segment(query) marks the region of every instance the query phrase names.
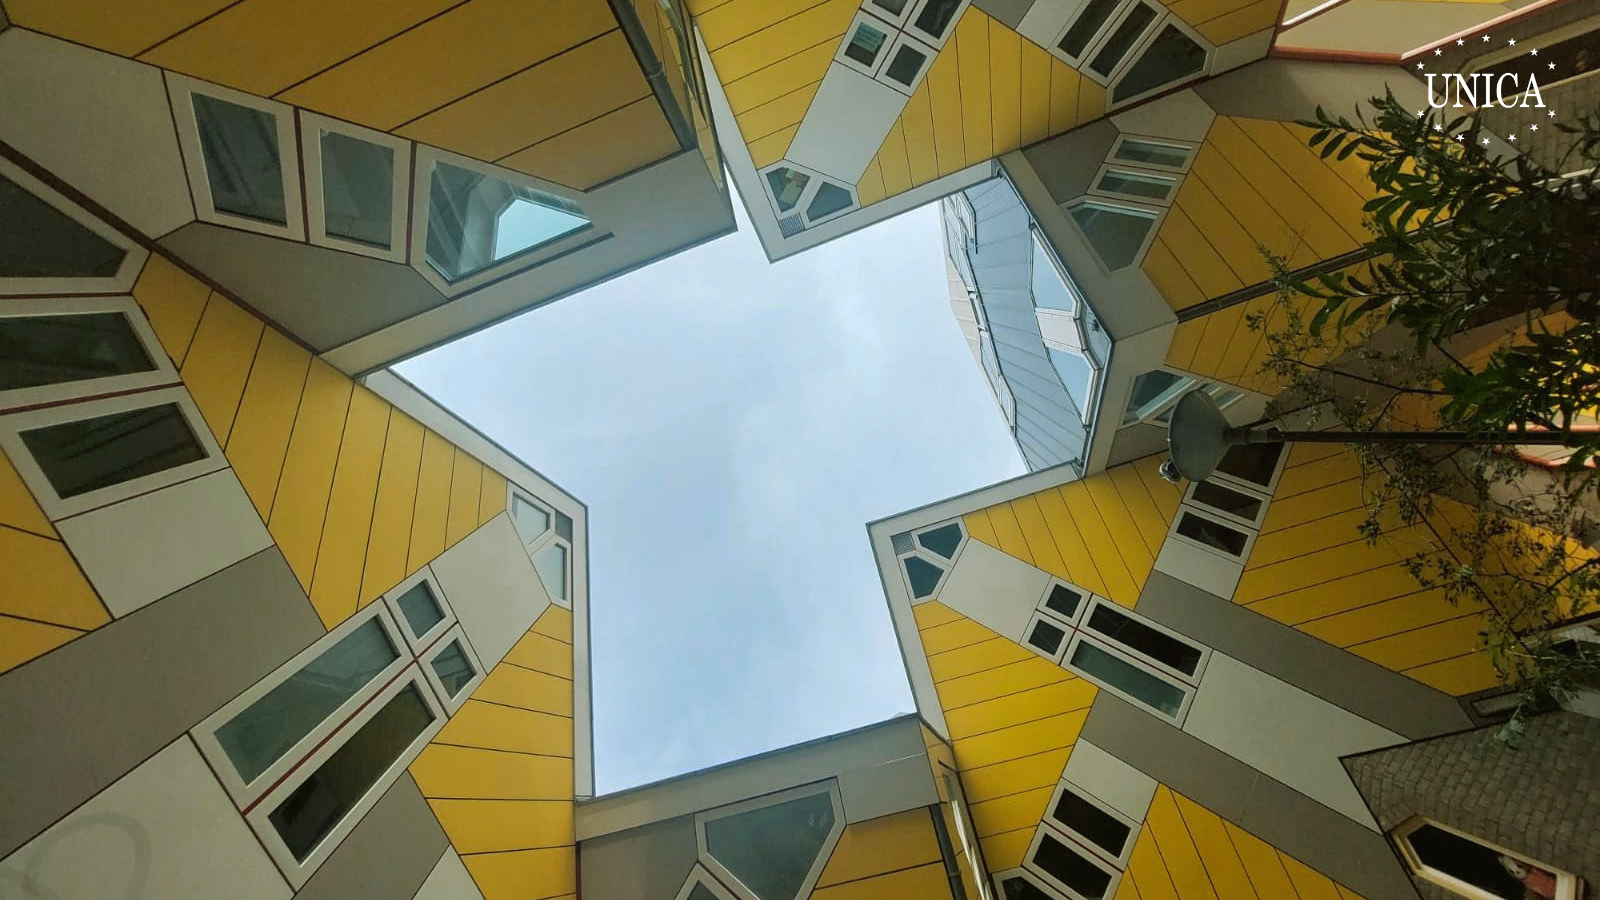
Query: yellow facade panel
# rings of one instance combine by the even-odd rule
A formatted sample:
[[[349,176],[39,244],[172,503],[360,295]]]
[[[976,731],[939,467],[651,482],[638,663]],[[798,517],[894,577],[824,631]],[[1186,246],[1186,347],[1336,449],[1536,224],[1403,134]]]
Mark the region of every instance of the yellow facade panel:
[[[96,0],[6,0],[4,6],[11,23],[82,44],[126,56],[132,56],[228,6],[234,0],[163,0],[110,7]]]
[[[559,606],[552,605],[541,614],[532,629],[532,633],[544,636],[569,645],[573,643],[572,628],[573,617],[571,611]]]
[[[969,619],[957,618],[952,621],[924,629],[921,634],[925,654],[931,655],[981,642],[996,637],[995,632]]]
[[[1050,136],[1051,82],[1051,68],[1056,59],[1030,40],[1020,39],[1019,44],[1019,146],[1026,146]],[[995,31],[1010,31],[998,27]]]
[[[1280,0],[1258,0],[1253,3],[1202,25],[1196,29],[1209,41],[1217,46],[1272,27],[1282,6]]]
[[[1253,285],[1267,281],[1272,277],[1271,269],[1256,240],[1240,224],[1235,215],[1201,178],[1186,178],[1178,192],[1176,204],[1211,244],[1240,284]]]
[[[25,619],[16,618],[0,614],[0,674],[42,655],[86,633],[75,629],[65,628]]]
[[[1366,509],[1352,508],[1325,516],[1312,522],[1302,523],[1262,531],[1251,551],[1247,568],[1254,569],[1291,560],[1298,556],[1345,543],[1365,540],[1357,529],[1367,516]]]
[[[965,620],[963,616],[938,601],[928,601],[912,607],[913,616],[919,630],[925,630],[949,623]]]
[[[1263,327],[1251,328],[1251,322],[1266,322],[1265,318],[1278,303],[1275,294],[1248,301],[1240,306],[1241,316],[1233,334],[1216,366],[1217,375],[1219,379],[1242,385],[1249,386],[1257,383],[1260,367],[1270,349],[1265,342],[1265,331]]]
[[[748,143],[748,148],[752,157],[752,163],[757,168],[763,168],[782,160],[799,128],[798,123]]]
[[[429,804],[449,838],[452,846],[460,855],[529,849],[567,847],[575,843],[574,815],[573,804],[568,801],[509,800],[465,800],[443,798],[430,800]]]
[[[1141,831],[1135,843],[1124,878],[1135,883],[1141,900],[1180,900],[1161,857],[1152,831],[1147,828]]]
[[[961,93],[962,124],[964,132],[964,165],[992,157],[997,151],[993,129],[993,100],[989,32],[990,18],[975,7],[969,7],[957,24],[951,40],[941,54],[956,53]]]
[[[1091,79],[1080,77],[1078,93],[1077,112],[1075,124],[1083,124],[1099,118],[1105,114],[1107,105],[1107,89]]]
[[[1074,69],[1050,55],[1049,96],[1049,135],[1060,134],[1079,123],[1079,97],[1080,89],[1090,86],[1090,82]]]
[[[1403,674],[1453,696],[1460,696],[1499,686],[1501,682],[1487,650],[1473,653],[1420,666],[1406,670]]]
[[[416,490],[406,562],[406,575],[415,572],[445,549],[445,533],[455,448],[441,436],[431,430],[424,430],[420,466],[416,475]]]
[[[491,519],[505,511],[507,502],[507,484],[505,478],[489,466],[484,466],[481,479],[478,519],[480,525],[485,524]]]
[[[878,164],[883,181],[886,197],[892,197],[910,189],[912,185],[911,175],[905,142],[904,127],[901,120],[897,120],[888,133],[875,159]]]
[[[958,171],[966,166],[965,135],[962,84],[958,62],[959,45],[951,43],[935,57],[924,80],[928,93],[931,114],[933,143],[937,161],[937,175],[942,176]]]
[[[573,757],[573,719],[470,699],[452,717],[433,740],[439,744],[482,748],[548,756]]]
[[[1153,837],[1163,863],[1171,880],[1179,895],[1186,900],[1218,900],[1210,878],[1169,789],[1163,786],[1156,790],[1147,813],[1144,827]]]
[[[278,99],[387,131],[524,69],[532,62],[543,60],[619,27],[605,0],[540,1],[541,10],[530,9],[527,0],[470,0],[280,94]],[[628,63],[637,74],[637,63]]]
[[[56,531],[6,455],[0,452],[0,527],[9,527],[50,539],[57,539]]]
[[[515,753],[429,743],[409,768],[425,798],[560,800],[571,801],[573,793],[573,762],[570,758]]]
[[[1059,575],[1067,575],[1068,569],[1048,523],[1035,497],[1025,496],[1011,502],[1008,506],[1025,540],[1035,566],[1048,572]]]
[[[319,360],[313,360],[310,366],[292,434],[290,438],[277,494],[268,523],[269,530],[304,589],[309,590],[319,546],[343,430],[354,384],[341,373]]]
[[[1242,305],[1236,304],[1224,308],[1203,317],[1205,327],[1194,355],[1187,370],[1210,378],[1220,378],[1221,362],[1236,334],[1243,325],[1244,309]]]
[[[996,155],[1023,147],[1022,130],[1022,46],[1024,39],[1017,33],[1000,22],[989,20],[988,25],[990,46],[989,51],[992,106],[991,113],[994,146]]]
[[[1046,786],[982,802],[972,803],[971,810],[974,830],[981,837],[997,834],[1037,825],[1042,818],[1055,786],[1051,784]]]
[[[133,295],[150,322],[153,331],[175,365],[182,365],[210,293],[209,288],[163,256],[151,255],[133,288]]]
[[[1334,482],[1320,488],[1280,499],[1275,497],[1269,508],[1264,525],[1274,531],[1319,521],[1330,515],[1354,508],[1361,504],[1363,496],[1362,485],[1358,477]]]
[[[654,96],[648,96],[556,135],[500,160],[505,167],[579,190],[586,190],[676,153],[679,149],[678,141]]]
[[[715,51],[729,44],[754,34],[819,5],[820,0],[732,0],[705,10],[693,9],[696,25],[708,50]]]
[[[913,93],[901,115],[899,122],[902,127],[911,186],[915,187],[935,180],[940,174],[931,103],[930,81],[925,77],[923,83]]]
[[[1174,332],[1167,354],[1166,364],[1175,368],[1188,370],[1192,364],[1206,326],[1204,319],[1200,318],[1179,323]]]
[[[975,804],[997,798],[1054,785],[1059,781],[1071,751],[1069,747],[1063,747],[961,773],[968,804]]]
[[[964,739],[954,741],[955,752],[963,772],[1068,746],[1074,743],[1088,713],[1087,708],[1065,713]]]
[[[1208,299],[1207,295],[1198,287],[1164,240],[1159,231],[1156,238],[1151,244],[1140,266],[1154,284],[1169,307],[1176,312],[1201,303]]]
[[[1169,6],[1170,11],[1191,26],[1196,27],[1220,16],[1234,11],[1255,1],[1253,0],[1179,0]]]
[[[997,541],[995,547],[1020,560],[1033,564],[1034,556],[1010,503],[1004,503],[988,508],[987,513]]]
[[[1288,259],[1292,269],[1318,262],[1318,256],[1285,222],[1247,177],[1228,160],[1220,148],[1208,139],[1197,153],[1188,179],[1198,178],[1215,197],[1225,200],[1225,207],[1249,235],[1254,244],[1264,247],[1274,254]]]
[[[620,31],[614,31],[470,94],[397,129],[398,135],[443,147],[482,160],[495,161],[651,95],[629,43]],[[520,110],[522,114],[508,115],[507,110]]]
[[[937,688],[942,707],[948,714],[971,705],[1067,680],[1070,676],[1062,669],[1047,660],[1031,656],[1020,661],[939,682]]]
[[[1037,827],[1030,827],[982,838],[979,842],[985,862],[991,871],[1000,871],[1020,866]]]
[[[423,428],[418,422],[395,410],[391,415],[375,501],[360,595],[360,603],[368,602],[400,582],[407,574],[407,560],[423,438]]]
[[[1335,646],[1346,647],[1432,625],[1482,609],[1476,605],[1457,606],[1447,600],[1442,589],[1430,589],[1376,602],[1327,617],[1301,624],[1298,629]]]
[[[802,85],[792,91],[764,104],[752,108],[736,117],[740,131],[747,143],[756,141],[792,126],[798,127],[822,82],[818,81]]]
[[[875,157],[862,173],[857,185],[858,202],[864,207],[879,202],[886,196],[886,192],[879,162]]]
[[[1362,226],[1365,215],[1362,207],[1373,191],[1358,192],[1342,179],[1329,160],[1325,160],[1282,122],[1238,117],[1231,120],[1284,170],[1354,241],[1364,243],[1370,236]]]
[[[1275,493],[1275,497],[1291,497],[1304,492],[1319,489],[1338,482],[1362,477],[1361,467],[1358,458],[1346,448],[1344,452],[1300,464],[1293,464],[1286,467]]]
[[[0,614],[35,620],[43,623],[83,630],[91,630],[109,622],[110,616],[62,541],[0,526],[0,571],[6,572],[4,589],[0,591]]]
[[[812,900],[882,900],[886,898],[926,898],[930,900],[949,900],[950,889],[944,865],[940,862],[880,875],[816,890],[810,895]]]
[[[1109,468],[1105,474],[1111,485],[1115,489],[1119,505],[1133,521],[1136,529],[1152,562],[1160,550],[1171,522],[1171,517],[1163,514],[1148,490],[1134,465],[1125,464]]]
[[[1060,557],[1066,569],[1065,573],[1054,573],[1087,590],[1109,596],[1107,582],[1068,508],[1066,497],[1059,490],[1047,489],[1033,495],[1054,539]]]
[[[1062,681],[946,711],[946,720],[952,736],[957,739],[979,735],[1015,725],[1038,720],[1063,712],[1089,708],[1097,692],[1096,686],[1082,678],[1070,677]]]
[[[1324,547],[1278,563],[1247,569],[1235,597],[1242,603],[1290,592],[1303,587],[1405,561],[1422,552],[1429,552],[1439,547],[1427,526],[1412,526],[1383,534],[1375,545],[1363,539]],[[1351,532],[1334,532],[1328,531],[1330,541],[1349,537]]]
[[[1158,232],[1161,241],[1169,249],[1180,265],[1208,299],[1241,288],[1244,284],[1232,271],[1198,226],[1180,206],[1169,211]]]
[[[570,718],[573,714],[573,686],[570,681],[557,676],[512,665],[497,666],[473,694],[473,698],[493,703],[549,713]]]
[[[576,888],[576,852],[574,848],[524,850],[495,853],[463,855],[462,860],[486,900],[529,900],[533,898],[551,898],[573,894]]]
[[[1113,900],[1141,900],[1135,881],[1131,876],[1125,876],[1119,882]]]
[[[1271,898],[1292,898],[1297,896],[1277,851],[1267,843],[1229,822],[1224,821],[1223,826],[1258,896],[1264,900]]]
[[[1340,900],[1339,893],[1331,880],[1295,859],[1281,853],[1280,857],[1300,900]]]
[[[736,116],[777,99],[807,85],[820,83],[839,48],[839,38],[830,38],[820,43],[781,59],[727,85],[725,91],[729,106]]]
[[[319,0],[246,0],[232,5],[139,56],[142,61],[263,96],[270,96],[447,9],[457,0],[394,0],[378,5],[324,3]]]
[[[1163,520],[1162,535],[1175,517],[1181,502],[1185,488],[1171,483],[1160,475],[1160,467],[1164,460],[1162,455],[1154,454],[1126,464],[1135,471],[1155,505]]]
[[[1456,618],[1413,630],[1387,636],[1348,648],[1352,653],[1395,671],[1401,671],[1471,654],[1483,648],[1482,634],[1487,624],[1482,614],[1470,613]]]
[[[816,883],[817,890],[837,884],[855,881],[888,872],[939,862],[942,858],[929,809],[920,807],[898,813],[847,825]]]
[[[1131,607],[1136,601],[1148,571],[1137,573],[1131,571],[1117,548],[1118,533],[1102,518],[1091,498],[1086,485],[1081,481],[1056,488],[1071,519],[1083,540],[1087,553],[1086,558],[1092,561],[1105,585],[1104,595],[1122,605]],[[1141,540],[1135,535],[1133,540]]]
[[[269,329],[264,332],[246,383],[234,426],[226,446],[227,456],[248,495],[264,521],[269,519],[311,360],[311,354],[274,330]]]
[[[717,77],[724,84],[731,84],[773,63],[808,48],[831,41],[837,45],[859,7],[857,0],[826,0],[714,50],[711,54]],[[751,0],[750,7],[766,8],[765,0]]]
[[[534,632],[528,632],[507,654],[504,661],[525,668],[572,680],[573,646]]]
[[[452,546],[476,529],[483,465],[464,450],[457,448],[455,452],[446,522],[446,546]]]
[[[928,659],[933,678],[936,683],[1017,662],[1030,657],[1032,653],[1008,638],[997,637],[978,643],[935,654],[930,654]]]
[[[330,629],[353,614],[358,608],[361,583],[391,406],[376,395],[361,386],[353,389],[331,489],[328,495],[326,519],[311,581],[310,598],[326,628]]]
[[[1357,239],[1352,237],[1269,155],[1250,139],[1231,117],[1217,116],[1207,136],[1207,143],[1216,146],[1239,171],[1248,173],[1251,181],[1285,219],[1291,230],[1302,237],[1319,257],[1325,259],[1356,249]]]
[[[1294,625],[1342,612],[1383,599],[1405,595],[1416,591],[1420,586],[1399,562],[1285,592],[1247,604],[1252,610],[1286,624]]]
[[[1102,473],[1084,479],[1078,483],[1089,497],[1115,548],[1138,589],[1142,590],[1154,563],[1155,554],[1146,547],[1140,529],[1108,474]],[[1137,591],[1127,603],[1132,604],[1137,598]]]
[[[219,443],[225,444],[234,420],[252,360],[263,331],[263,323],[221,295],[213,294],[201,317],[192,343],[180,373],[192,397]]]
[[[972,539],[980,541],[992,547],[998,547],[998,538],[986,510],[978,510],[964,515],[963,522],[969,535]]]
[[[1174,801],[1194,847],[1220,900],[1256,900],[1256,894],[1228,835],[1222,819],[1182,795],[1167,791]]]

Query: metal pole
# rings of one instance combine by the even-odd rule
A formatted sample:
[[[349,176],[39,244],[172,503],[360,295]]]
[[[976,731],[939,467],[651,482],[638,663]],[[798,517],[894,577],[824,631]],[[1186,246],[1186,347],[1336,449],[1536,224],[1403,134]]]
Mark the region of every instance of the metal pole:
[[[1266,428],[1229,428],[1224,431],[1224,441],[1229,444],[1252,444],[1282,442],[1384,443],[1409,443],[1482,445],[1549,445],[1576,446],[1582,439],[1557,431],[1508,432],[1496,436],[1464,431],[1381,431],[1369,432],[1286,430],[1270,427]]]

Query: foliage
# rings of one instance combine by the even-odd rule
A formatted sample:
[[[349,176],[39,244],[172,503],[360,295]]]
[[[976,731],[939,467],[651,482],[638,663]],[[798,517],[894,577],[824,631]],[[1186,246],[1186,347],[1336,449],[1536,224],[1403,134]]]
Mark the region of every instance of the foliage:
[[[1560,431],[1572,455],[1558,471],[1533,466],[1508,448],[1434,444],[1352,443],[1364,470],[1368,514],[1360,529],[1368,540],[1426,529],[1438,537],[1406,563],[1415,580],[1462,607],[1484,609],[1485,639],[1500,676],[1522,692],[1524,710],[1559,702],[1576,684],[1600,684],[1600,644],[1577,648],[1551,640],[1550,626],[1593,611],[1600,600],[1600,565],[1591,546],[1600,531],[1594,462],[1600,454],[1600,433],[1585,429],[1600,399],[1600,303],[1595,271],[1600,246],[1600,117],[1592,113],[1562,130],[1576,138],[1561,170],[1589,169],[1564,178],[1520,156],[1504,160],[1491,154],[1475,116],[1442,120],[1433,110],[1413,111],[1390,95],[1372,98],[1373,118],[1333,116],[1319,107],[1309,143],[1325,158],[1364,160],[1375,192],[1365,208],[1370,233],[1361,262],[1334,270],[1290,272],[1286,259],[1268,254],[1279,292],[1275,309],[1247,318],[1251,328],[1268,332],[1265,374],[1283,387],[1268,416],[1333,417],[1341,428],[1357,431],[1450,429],[1488,437],[1532,428]],[[1512,739],[1521,729],[1516,717],[1504,735]]]

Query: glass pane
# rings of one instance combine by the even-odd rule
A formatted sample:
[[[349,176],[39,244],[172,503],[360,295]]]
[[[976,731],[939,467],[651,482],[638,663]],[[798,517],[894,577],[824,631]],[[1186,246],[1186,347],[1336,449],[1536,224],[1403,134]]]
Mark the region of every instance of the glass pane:
[[[823,792],[708,821],[705,826],[707,851],[760,900],[795,900],[834,825],[835,819],[830,796]]]
[[[765,173],[769,186],[781,212],[787,212],[795,207],[810,180],[807,174],[783,167]]]
[[[903,13],[905,9],[909,4],[911,0],[872,0],[872,5],[885,11],[894,16],[898,16]]]
[[[0,222],[7,223],[0,245],[0,278],[83,277],[110,277],[115,275],[126,255],[124,251],[5,177],[0,176]]]
[[[558,511],[555,514],[555,527],[557,536],[566,539],[570,541],[573,536],[573,520],[568,516]]]
[[[1156,11],[1148,5],[1140,3],[1125,17],[1094,58],[1090,68],[1103,76],[1109,76],[1123,59],[1157,15]]]
[[[1180,518],[1177,533],[1234,556],[1242,556],[1248,538],[1243,532],[1185,511]]]
[[[1119,0],[1091,0],[1058,44],[1058,48],[1070,56],[1077,57],[1081,55],[1091,39],[1108,20],[1117,7]]]
[[[394,177],[394,149],[336,133],[321,132],[321,152],[325,229],[328,235],[384,249],[391,248]]]
[[[1002,886],[1005,900],[1055,900],[1032,883],[1019,876],[1014,876],[1003,881]]]
[[[588,226],[589,222],[575,203],[549,193],[439,161],[434,166],[431,183],[426,253],[428,262],[446,281],[455,282],[482,271],[498,263]]]
[[[1163,370],[1151,370],[1136,377],[1131,389],[1130,399],[1124,419],[1124,424],[1137,421],[1149,415],[1153,408],[1165,402],[1188,386],[1191,381],[1187,377]]]
[[[446,692],[452,698],[457,697],[476,674],[475,670],[458,641],[452,641],[444,650],[432,659],[431,664]]]
[[[1062,585],[1058,584],[1053,586],[1045,602],[1047,608],[1070,620],[1075,614],[1083,599],[1082,594]]]
[[[1261,510],[1263,501],[1258,498],[1233,490],[1211,482],[1203,482],[1196,485],[1193,495],[1195,501],[1253,522]]]
[[[152,371],[155,367],[124,313],[103,313],[0,317],[0,391]]]
[[[849,208],[854,202],[849,192],[843,188],[831,183],[824,182],[820,186],[815,196],[806,211],[808,218],[815,220],[824,218]]]
[[[921,598],[931,596],[942,574],[942,570],[936,566],[918,557],[909,557],[902,560],[914,597]]]
[[[1088,360],[1078,353],[1064,351],[1051,347],[1047,347],[1048,356],[1070,397],[1081,415],[1089,410],[1089,398],[1093,380],[1094,371]]]
[[[1539,895],[1525,893],[1524,886],[1529,883],[1528,876],[1537,873],[1546,884],[1554,884],[1554,873],[1512,858],[1474,841],[1430,824],[1425,824],[1406,838],[1423,864],[1507,900],[1521,900],[1525,897]]]
[[[164,405],[111,414],[20,432],[20,438],[60,497],[68,498],[205,459],[206,455],[177,404]]]
[[[288,224],[276,117],[265,111],[194,93],[193,105],[213,206],[216,211],[279,225]]]
[[[530,544],[548,530],[550,525],[550,518],[549,514],[520,495],[514,494],[512,500],[512,514],[513,522],[524,544]]]
[[[1181,708],[1185,695],[1181,689],[1085,640],[1079,643],[1068,662],[1070,666],[1089,676],[1115,688],[1160,712],[1175,717]]]
[[[547,591],[556,599],[567,600],[567,548],[559,543],[551,543],[540,550],[533,560],[535,568]]]
[[[397,599],[397,604],[411,629],[413,635],[421,637],[444,620],[445,616],[431,589],[425,580],[413,586]]]
[[[1250,483],[1265,487],[1271,483],[1271,478],[1284,449],[1283,443],[1237,444],[1229,449],[1218,464],[1217,471]]]
[[[1098,186],[1100,190],[1160,200],[1166,198],[1170,193],[1175,183],[1173,179],[1133,172],[1118,170],[1108,170],[1101,179]]]
[[[215,731],[216,739],[246,785],[250,783],[364,687],[399,655],[377,618],[364,623]]]
[[[434,716],[414,686],[409,686],[395,696],[354,734],[269,814],[269,820],[297,861],[305,859],[434,720]]]
[[[864,22],[857,24],[843,53],[846,57],[870,68],[874,65],[887,39],[886,33],[870,24]]]
[[[1129,826],[1107,813],[1091,801],[1079,796],[1070,789],[1064,788],[1052,814],[1056,820],[1107,852],[1112,859],[1120,858],[1131,832]]]
[[[1195,674],[1202,654],[1201,650],[1145,624],[1112,607],[1103,604],[1096,606],[1087,623],[1090,628],[1142,656],[1160,663],[1176,671],[1191,675]]]
[[[1206,61],[1206,50],[1174,25],[1168,23],[1113,89],[1113,99],[1119,102],[1173,83],[1202,71]]]
[[[1124,268],[1135,261],[1147,235],[1153,226],[1156,214],[1148,211],[1091,203],[1084,203],[1072,208],[1072,215],[1096,252],[1110,271]]]
[[[697,883],[691,890],[687,900],[719,900],[721,899],[702,883]]]
[[[1035,622],[1027,639],[1029,643],[1049,655],[1053,656],[1059,651],[1066,634],[1064,630],[1042,619]]]
[[[913,23],[916,29],[937,41],[943,39],[960,4],[960,0],[927,0],[926,4]]]
[[[885,72],[886,77],[909,88],[915,81],[927,61],[927,56],[921,51],[903,43],[896,51]]]
[[[1055,309],[1071,313],[1077,310],[1081,299],[1075,287],[1066,280],[1055,263],[1049,250],[1045,248],[1038,233],[1034,231],[1032,239],[1031,283],[1034,305],[1040,308]]]
[[[1186,148],[1172,146],[1155,142],[1127,138],[1118,148],[1114,158],[1129,161],[1173,168],[1181,168],[1187,163],[1190,151]]]
[[[923,547],[946,559],[952,559],[961,539],[962,534],[960,525],[956,523],[950,523],[919,534],[917,540]]]
[[[1111,875],[1093,864],[1064,843],[1045,832],[1033,857],[1033,863],[1058,881],[1088,900],[1103,900],[1107,895],[1111,880]]]

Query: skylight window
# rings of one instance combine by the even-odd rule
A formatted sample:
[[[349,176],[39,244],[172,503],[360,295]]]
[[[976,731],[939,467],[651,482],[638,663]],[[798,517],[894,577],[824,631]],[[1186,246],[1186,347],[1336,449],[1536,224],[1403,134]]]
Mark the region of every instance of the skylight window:
[[[486,270],[509,259],[588,227],[590,223],[575,202],[533,187],[513,183],[502,178],[439,161],[434,164],[430,186],[426,249],[426,261],[446,282],[455,283]]]

